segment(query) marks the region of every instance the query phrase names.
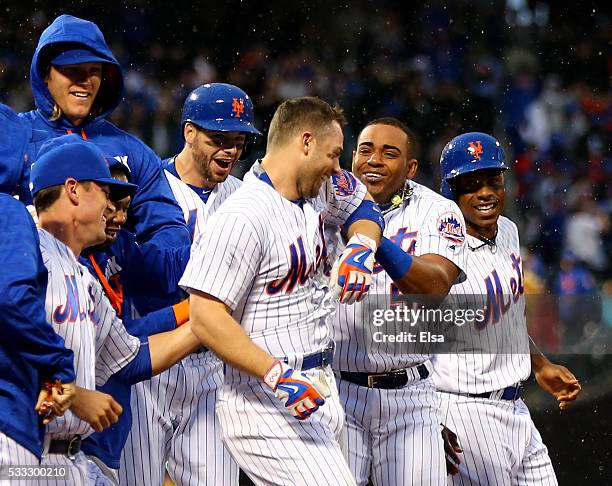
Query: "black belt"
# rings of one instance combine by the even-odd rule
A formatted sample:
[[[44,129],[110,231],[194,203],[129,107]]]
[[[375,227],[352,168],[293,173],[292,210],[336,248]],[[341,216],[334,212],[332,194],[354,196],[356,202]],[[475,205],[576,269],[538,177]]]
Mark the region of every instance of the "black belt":
[[[71,438],[66,440],[51,440],[49,445],[48,452],[50,454],[61,454],[66,455],[69,457],[73,457],[77,455],[80,451],[81,447],[81,435],[76,435]]]
[[[371,374],[359,372],[354,372],[340,371],[340,378],[363,387],[383,389],[396,389],[401,388],[417,378],[412,370],[416,369],[419,380],[426,379],[429,375],[429,370],[424,364],[420,364],[414,368],[397,370],[379,374]]]
[[[521,382],[520,384],[509,386],[502,390],[498,390],[491,392],[486,392],[478,394],[473,394],[469,393],[467,396],[475,398],[479,398],[492,399],[513,401],[518,400],[521,396],[524,388]]]
[[[309,354],[303,357],[302,362],[301,370],[307,370],[320,367],[324,367],[332,364],[335,346],[332,344],[321,351]],[[287,358],[283,361],[287,362]]]

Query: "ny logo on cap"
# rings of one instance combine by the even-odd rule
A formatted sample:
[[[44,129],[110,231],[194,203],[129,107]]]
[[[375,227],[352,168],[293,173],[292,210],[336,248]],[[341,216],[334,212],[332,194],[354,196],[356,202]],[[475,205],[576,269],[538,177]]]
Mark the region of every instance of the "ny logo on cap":
[[[475,142],[469,142],[469,147],[467,148],[468,152],[476,159],[473,161],[480,160],[483,153],[483,149],[480,140],[479,140]]]
[[[241,98],[233,98],[232,108],[232,112],[234,113],[236,117],[240,118],[242,115],[244,111],[244,100]]]

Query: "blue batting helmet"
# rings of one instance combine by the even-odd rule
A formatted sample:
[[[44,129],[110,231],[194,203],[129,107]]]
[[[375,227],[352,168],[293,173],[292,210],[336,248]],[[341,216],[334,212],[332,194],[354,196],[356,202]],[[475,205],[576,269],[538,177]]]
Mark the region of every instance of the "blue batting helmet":
[[[442,152],[440,160],[441,178],[441,194],[450,199],[455,199],[449,180],[464,174],[483,169],[491,169],[508,170],[510,166],[506,165],[505,153],[499,142],[491,136],[481,132],[471,132],[457,136],[447,143]]]
[[[181,123],[182,127],[187,121],[205,130],[246,133],[245,146],[242,153],[243,158],[247,156],[255,141],[255,137],[262,134],[254,125],[254,111],[253,104],[249,96],[241,89],[234,85],[223,83],[208,83],[193,90],[188,96],[184,104]]]
[[[205,130],[218,131],[229,131],[242,132],[255,135],[261,135],[260,131],[254,126],[254,111],[253,104],[249,96],[241,89],[233,85],[224,83],[209,83],[194,89],[188,96],[184,104],[182,116],[182,124],[190,122]]]

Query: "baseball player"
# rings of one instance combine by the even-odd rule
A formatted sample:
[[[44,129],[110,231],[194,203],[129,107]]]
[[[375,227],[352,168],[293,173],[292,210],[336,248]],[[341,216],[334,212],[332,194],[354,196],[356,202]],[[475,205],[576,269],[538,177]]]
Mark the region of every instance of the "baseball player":
[[[177,485],[221,484],[230,486],[238,483],[238,467],[221,442],[219,421],[214,412],[217,392],[223,378],[223,365],[214,354],[203,348],[167,371],[147,381],[136,384],[132,404],[138,411],[134,416],[134,423],[122,458],[121,483],[127,485],[143,480],[148,484],[161,484],[166,470]],[[240,185],[241,181],[229,174],[235,163],[242,158],[260,133],[253,124],[254,114],[252,101],[244,91],[235,86],[222,83],[212,83],[198,87],[187,96],[182,113],[182,126],[185,144],[179,154],[163,162],[170,185],[195,241],[199,239],[204,228],[204,223]]]
[[[340,450],[338,438],[344,421],[330,365],[333,349],[327,318],[333,308],[328,295],[328,279],[321,274],[327,255],[322,223],[343,225],[352,238],[337,265],[334,286],[339,288],[342,300],[358,300],[368,291],[375,251],[380,237],[382,218],[363,185],[349,173],[340,170],[339,160],[343,145],[343,113],[317,98],[307,97],[285,101],[276,110],[269,128],[266,154],[245,177],[243,184],[209,220],[203,236],[192,250],[192,256],[180,284],[190,292],[190,313],[194,331],[204,344],[226,363],[224,385],[219,392],[217,410],[220,419],[222,440],[239,465],[256,484],[315,484],[344,485],[355,483]]]
[[[123,76],[121,67],[108,47],[102,33],[94,23],[68,15],[61,15],[42,33],[31,63],[30,82],[37,109],[19,115],[35,129],[45,131],[50,138],[73,133],[96,144],[102,151],[104,155],[117,160],[129,167],[134,183],[139,186],[131,207],[128,228],[135,232],[141,244],[149,241],[159,247],[177,247],[189,243],[189,235],[166,180],[162,175],[161,161],[143,142],[116,127],[106,119],[121,101],[123,93]],[[31,197],[28,185],[30,165],[25,164],[20,197],[25,204],[30,204]],[[30,144],[28,151],[29,160],[34,161],[43,142]]]
[[[376,254],[378,264],[375,268],[371,292],[360,302],[352,306],[339,304],[333,319],[334,338],[337,344],[334,368],[338,381],[340,400],[346,411],[346,431],[342,446],[358,485],[366,485],[370,477],[375,485],[446,485],[446,471],[437,395],[431,377],[432,371],[431,356],[428,351],[418,354],[419,345],[411,350],[373,338],[373,315],[399,305],[399,294],[433,294],[442,298],[462,275],[466,267],[464,246],[465,236],[464,221],[456,204],[412,180],[418,165],[415,155],[415,137],[403,123],[394,118],[381,118],[369,122],[358,136],[357,146],[353,153],[353,173],[363,182],[383,212],[385,223],[384,236]]]
[[[76,374],[77,392],[69,412],[49,425],[46,433],[43,464],[71,466],[69,484],[83,484],[93,472],[80,449],[81,439],[92,432],[90,424],[100,422],[103,427],[115,421],[121,410],[114,401],[94,390],[94,386],[103,384],[112,374],[131,384],[164,370],[193,350],[198,344],[188,325],[171,332],[158,334],[142,341],[128,334],[106,297],[101,287],[76,259],[83,249],[105,240],[105,210],[110,206],[109,193],[117,200],[134,193],[135,185],[112,179],[105,158],[93,143],[83,141],[75,134],[49,140],[41,149],[41,155],[33,165],[31,172],[31,184],[34,203],[41,227],[39,231],[41,252],[49,277],[45,306],[47,318],[57,333],[65,339],[66,346],[73,350]]]
[[[59,386],[51,388],[54,406],[44,420],[48,424],[55,415],[61,415],[70,406],[74,393],[73,351],[65,348],[63,339],[56,334],[44,316],[44,292],[47,276],[40,253],[38,235],[33,221],[25,207],[12,196],[17,185],[24,161],[24,156],[31,134],[30,128],[7,106],[0,104],[0,224],[3,230],[0,246],[0,289],[0,331],[4,338],[0,344],[0,405],[3,411],[0,417],[0,468],[9,465],[37,465],[41,457],[43,441],[43,422],[34,409],[40,410],[43,400],[47,400],[47,391],[43,383],[54,383],[59,379]]]
[[[140,246],[136,244],[134,235],[121,228],[126,222],[131,196],[113,202],[112,208],[106,210],[106,241],[101,245],[83,250],[80,261],[101,284],[108,299],[130,334],[141,337],[171,330],[188,320],[188,301],[184,301],[137,318],[133,314],[133,295],[139,287],[148,293],[161,291],[174,280],[175,288],[189,258],[189,245],[180,252],[170,248],[158,252],[153,262],[150,254],[143,257]],[[95,387],[102,392],[111,395],[124,411],[111,427],[96,432],[83,440],[82,450],[115,485],[119,480],[118,472],[122,452],[132,425],[132,412],[130,403],[131,385],[119,377],[111,376],[104,385]],[[128,182],[130,176],[126,166],[116,161],[111,161],[110,171],[113,178]],[[142,266],[152,266],[147,272],[147,286],[141,284]],[[175,266],[174,272],[167,270]]]
[[[446,424],[458,434],[464,457],[458,475],[450,480],[453,484],[521,484],[540,485],[557,484],[551,460],[526,406],[521,398],[522,382],[528,378],[532,364],[539,383],[559,400],[562,410],[580,393],[580,384],[566,368],[551,363],[534,349],[530,363],[530,348],[526,325],[523,274],[518,233],[515,223],[502,215],[505,197],[504,172],[509,169],[500,142],[487,134],[474,132],[458,135],[446,145],[441,156],[441,193],[457,203],[465,218],[467,226],[467,280],[452,287],[451,294],[464,301],[465,306],[479,306],[486,311],[480,321],[461,327],[462,339],[472,347],[453,354],[438,354],[435,358],[435,382],[442,398],[442,411]]]

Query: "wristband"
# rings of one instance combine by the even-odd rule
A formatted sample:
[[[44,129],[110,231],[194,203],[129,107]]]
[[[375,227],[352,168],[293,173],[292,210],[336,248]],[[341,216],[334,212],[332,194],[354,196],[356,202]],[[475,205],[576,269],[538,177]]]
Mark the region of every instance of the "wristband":
[[[172,306],[172,308],[176,322],[176,327],[180,326],[188,321],[190,316],[189,311],[189,299],[184,299],[184,300]]]
[[[413,257],[401,249],[401,248],[385,237],[383,237],[380,245],[375,255],[377,261],[383,268],[391,278],[393,280],[400,280],[409,270],[413,261]]]

